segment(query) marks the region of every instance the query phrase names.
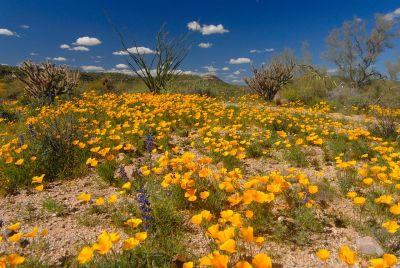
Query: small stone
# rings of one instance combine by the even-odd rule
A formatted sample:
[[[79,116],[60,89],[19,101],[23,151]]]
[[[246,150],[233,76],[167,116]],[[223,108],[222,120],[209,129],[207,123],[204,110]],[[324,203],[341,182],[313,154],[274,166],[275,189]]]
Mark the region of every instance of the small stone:
[[[369,236],[365,236],[367,237],[363,237],[356,240],[356,244],[358,251],[359,252],[364,255],[380,257],[384,254],[384,251],[377,241],[373,238]]]
[[[121,161],[125,158],[125,154],[123,153],[119,153],[120,154],[117,154],[115,159],[117,160],[115,161]]]
[[[21,239],[19,243],[22,248],[23,248],[27,247],[30,243],[27,239]]]

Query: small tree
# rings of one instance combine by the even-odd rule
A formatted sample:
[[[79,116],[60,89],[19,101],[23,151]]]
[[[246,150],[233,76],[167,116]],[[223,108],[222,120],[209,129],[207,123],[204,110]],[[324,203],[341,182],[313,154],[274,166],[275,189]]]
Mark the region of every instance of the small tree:
[[[244,80],[251,90],[259,95],[266,100],[272,100],[281,88],[292,80],[294,75],[294,71],[295,65],[293,61],[285,62],[279,59],[275,59],[268,65],[264,65],[259,69],[253,67],[252,71],[254,75],[252,78],[244,78]]]
[[[385,62],[385,64],[388,74],[389,74],[389,78],[394,81],[398,80],[398,76],[400,72],[400,56],[395,63],[388,61]]]
[[[393,27],[393,22],[378,14],[375,18],[375,23],[370,32],[367,32],[365,21],[355,17],[353,21],[345,21],[341,29],[334,29],[329,35],[326,40],[328,47],[327,51],[323,53],[322,57],[333,63],[337,66],[339,72],[343,77],[351,82],[355,87],[359,88],[365,86],[374,80],[383,78],[382,74],[375,69],[375,64],[378,58],[385,49],[393,46],[391,42],[395,35],[392,31]]]
[[[30,61],[24,61],[20,68],[21,73],[16,73],[17,77],[25,84],[24,90],[29,97],[39,100],[47,100],[53,103],[56,96],[66,94],[70,94],[74,88],[78,85],[80,75],[79,71],[72,71],[68,69],[66,65],[64,65],[57,67],[53,64],[47,61],[40,64],[35,64]]]
[[[169,38],[167,33],[162,26],[156,37],[155,46],[155,51],[147,54],[138,47],[136,41],[134,41],[134,47],[130,48],[127,46],[123,35],[117,30],[118,35],[119,34],[121,43],[124,49],[124,54],[128,55],[128,63],[133,71],[145,84],[150,92],[155,93],[159,93],[166,88],[167,83],[177,77],[180,73],[179,67],[188,53],[191,46],[188,41],[188,35],[183,35],[176,38]],[[150,56],[151,53],[154,56]]]

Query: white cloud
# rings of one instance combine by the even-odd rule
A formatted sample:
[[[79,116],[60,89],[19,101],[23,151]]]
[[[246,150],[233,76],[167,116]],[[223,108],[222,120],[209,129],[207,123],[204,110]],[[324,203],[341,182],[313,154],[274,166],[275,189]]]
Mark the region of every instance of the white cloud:
[[[53,58],[53,60],[58,61],[66,61],[67,59],[63,57],[55,57],[57,58]]]
[[[129,66],[125,64],[117,64],[115,67],[118,69],[127,69]]]
[[[116,55],[128,55],[129,53],[136,54],[153,54],[156,52],[148,48],[144,47],[130,47],[132,48],[128,48],[127,51],[125,50],[116,51],[111,54]]]
[[[223,67],[222,70],[224,71],[228,71],[229,69],[229,67]]]
[[[202,68],[206,69],[209,74],[215,74],[216,72],[217,70],[218,72],[218,68],[216,68],[213,66],[203,66]]]
[[[392,21],[400,17],[400,8],[397,8],[397,9],[389,13],[385,14],[383,18],[389,21]]]
[[[17,34],[15,34],[15,33],[9,30],[4,28],[0,28],[0,35],[12,36]]]
[[[81,68],[83,71],[92,72],[99,72],[104,71],[104,68],[100,66],[81,66]]]
[[[37,53],[32,52],[28,55],[35,56],[37,56],[39,54]]]
[[[23,29],[28,29],[31,27],[28,25],[24,25],[26,24],[18,26]]]
[[[207,42],[208,43],[200,43],[197,45],[201,48],[209,48],[213,45],[212,44]]]
[[[78,38],[74,44],[74,45],[81,46],[93,46],[101,44],[102,42],[98,39],[94,37],[90,37],[87,36],[83,37]]]
[[[188,29],[192,31],[196,31],[200,32],[204,35],[218,34],[222,34],[228,32],[229,32],[229,30],[224,28],[225,27],[221,24],[215,25],[208,25],[204,24],[201,26],[198,22],[194,21],[193,21],[187,24]]]
[[[248,58],[238,57],[240,58],[234,59],[230,59],[229,63],[232,64],[244,64],[249,63],[252,61]]]
[[[77,46],[71,47],[70,45],[66,44],[61,44],[60,47],[62,49],[66,49],[72,51],[90,51],[90,49],[84,46]]]
[[[233,73],[235,75],[240,75],[241,72],[238,70]]]
[[[330,68],[332,69],[328,69],[327,72],[327,73],[332,74],[337,74],[338,70],[337,68]]]
[[[89,51],[90,49],[84,46],[77,46],[75,47],[69,48],[69,50],[74,51]]]
[[[197,21],[191,21],[193,22],[189,22],[187,25],[188,29],[194,31],[201,31],[202,27],[201,26]]]
[[[220,24],[216,26],[214,25],[203,25],[202,30],[201,28],[201,33],[204,35],[218,34],[222,34],[230,31],[226,29],[225,29],[223,25],[221,24]]]
[[[253,49],[248,52],[252,53],[259,53],[268,52],[272,52],[276,49],[272,48],[267,48],[263,50],[261,50]]]

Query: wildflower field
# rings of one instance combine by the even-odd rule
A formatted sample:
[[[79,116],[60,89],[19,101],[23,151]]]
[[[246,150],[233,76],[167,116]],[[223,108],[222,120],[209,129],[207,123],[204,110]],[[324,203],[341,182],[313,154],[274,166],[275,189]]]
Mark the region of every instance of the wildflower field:
[[[308,107],[297,101],[278,107],[251,94],[227,100],[191,94],[169,94],[129,93],[100,95],[87,91],[81,97],[68,100],[57,99],[54,104],[36,107],[19,101],[2,102],[3,115],[0,120],[0,267],[18,266],[23,267],[255,267],[395,267],[400,251],[400,147],[398,143],[399,129],[393,122],[400,116],[400,109],[385,109],[378,106],[355,108],[346,115],[339,113],[325,101]]]

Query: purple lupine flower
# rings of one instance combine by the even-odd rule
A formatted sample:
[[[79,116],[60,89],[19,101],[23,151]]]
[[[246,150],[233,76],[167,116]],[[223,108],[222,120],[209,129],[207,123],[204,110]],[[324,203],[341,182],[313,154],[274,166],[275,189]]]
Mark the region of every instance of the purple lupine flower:
[[[151,226],[152,216],[152,210],[150,205],[149,196],[149,195],[145,189],[140,189],[138,192],[138,199],[140,215],[144,223],[144,228],[146,231],[150,230]]]
[[[308,203],[310,199],[310,195],[308,191],[309,190],[306,190],[303,200],[302,199],[301,203],[304,204]]]
[[[147,135],[146,133],[146,148],[149,154],[149,164],[150,170],[152,167],[152,151],[154,147],[154,139],[152,135],[153,134],[148,133]]]
[[[28,128],[30,133],[32,137],[36,137],[36,132],[32,124],[29,124]]]
[[[118,171],[118,172],[122,179],[123,178],[125,180],[129,180],[128,176],[125,170],[124,166],[121,166]]]

